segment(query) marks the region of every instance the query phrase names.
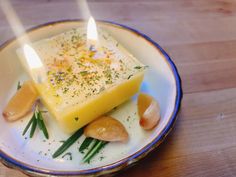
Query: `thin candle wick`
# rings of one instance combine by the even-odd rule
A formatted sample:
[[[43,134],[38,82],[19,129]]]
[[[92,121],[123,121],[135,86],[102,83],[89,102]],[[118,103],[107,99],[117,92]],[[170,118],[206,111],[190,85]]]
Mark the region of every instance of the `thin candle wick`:
[[[95,45],[90,45],[89,50],[93,52],[97,51],[96,50],[96,49]]]

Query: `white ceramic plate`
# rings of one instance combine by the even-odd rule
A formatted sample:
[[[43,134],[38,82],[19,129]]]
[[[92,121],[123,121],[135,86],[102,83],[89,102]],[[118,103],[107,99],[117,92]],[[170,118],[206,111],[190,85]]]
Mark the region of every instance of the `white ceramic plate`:
[[[69,137],[61,131],[52,117],[47,112],[45,115],[47,127],[50,135],[50,140],[45,140],[41,132],[37,131],[33,138],[29,139],[29,135],[22,136],[22,132],[31,116],[31,115],[23,119],[13,123],[7,123],[0,114],[0,157],[2,162],[11,167],[16,168],[28,174],[39,174],[60,176],[63,175],[71,176],[88,175],[97,175],[108,174],[116,172],[139,160],[160,144],[172,128],[178,111],[179,110],[182,96],[181,83],[177,70],[175,66],[169,57],[159,45],[143,34],[135,30],[128,27],[110,22],[98,22],[98,26],[108,32],[133,54],[137,58],[143,63],[150,66],[143,82],[141,91],[149,94],[156,98],[160,104],[161,110],[161,120],[158,126],[152,131],[144,131],[139,125],[139,119],[137,113],[137,107],[135,98],[125,103],[110,113],[124,124],[127,129],[130,136],[128,144],[116,143],[110,143],[92,160],[90,164],[81,164],[82,155],[77,150],[84,138],[83,137],[66,151],[72,153],[72,160],[67,156],[54,159],[52,157],[53,152],[61,145],[61,141]],[[19,46],[15,39],[4,43],[0,49],[0,110],[1,112],[10,98],[16,91],[16,86],[18,81],[23,81],[28,79],[26,74],[21,66],[15,51]],[[27,33],[32,41],[37,41],[85,24],[81,21],[77,20],[69,20],[45,24],[31,29]]]

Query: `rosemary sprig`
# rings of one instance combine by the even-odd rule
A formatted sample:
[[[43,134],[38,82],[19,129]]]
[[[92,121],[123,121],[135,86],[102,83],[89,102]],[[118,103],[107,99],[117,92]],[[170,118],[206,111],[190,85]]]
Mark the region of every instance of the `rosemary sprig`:
[[[84,157],[83,160],[84,163],[88,162],[98,153],[99,153],[102,148],[104,148],[104,146],[109,142],[98,140],[96,140],[96,142],[93,147],[92,147]]]
[[[32,118],[30,120],[24,130],[22,134],[24,137],[25,133],[26,133],[33,122],[33,121],[35,118],[35,114],[33,114]]]
[[[42,114],[37,105],[36,105],[34,113],[31,119],[26,126],[22,134],[24,136],[25,134],[28,130],[31,125],[30,138],[32,138],[37,127],[37,124],[39,128],[43,133],[46,139],[50,138],[49,137],[47,129],[43,120]]]
[[[59,156],[60,155],[70,147],[83,133],[83,128],[80,129],[76,132],[63,143],[57,150],[53,155],[52,157],[55,158]]]
[[[81,145],[79,149],[79,153],[80,151],[81,153],[86,149],[87,149],[94,139],[89,137],[86,137],[82,144]]]
[[[37,122],[40,129],[40,131],[41,129],[43,133],[47,140],[49,137],[48,132],[44,122],[43,119],[41,111],[39,111],[37,115]]]
[[[95,139],[94,140],[92,146],[89,150],[85,155],[83,158],[84,159],[90,154],[99,142],[101,140]]]
[[[33,122],[31,128],[30,134],[30,138],[32,138],[36,129],[37,123],[36,115],[35,117],[34,115]],[[35,114],[35,113],[34,112],[34,114]]]

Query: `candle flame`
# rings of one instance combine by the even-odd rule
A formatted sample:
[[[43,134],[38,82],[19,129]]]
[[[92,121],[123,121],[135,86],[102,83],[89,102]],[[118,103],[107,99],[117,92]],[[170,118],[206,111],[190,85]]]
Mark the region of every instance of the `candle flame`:
[[[88,40],[96,42],[98,39],[97,29],[95,21],[93,17],[90,17],[88,22],[87,29],[87,40],[90,41]]]
[[[27,44],[26,43],[23,47],[24,54],[26,58],[27,62],[28,65],[30,69],[35,69],[43,67],[43,64],[41,60],[38,55],[32,47]]]
[[[30,45],[26,44],[23,46],[23,50],[26,60],[26,61],[28,65],[29,73],[33,80],[37,83],[42,83],[46,78],[44,66],[40,58],[36,52]]]

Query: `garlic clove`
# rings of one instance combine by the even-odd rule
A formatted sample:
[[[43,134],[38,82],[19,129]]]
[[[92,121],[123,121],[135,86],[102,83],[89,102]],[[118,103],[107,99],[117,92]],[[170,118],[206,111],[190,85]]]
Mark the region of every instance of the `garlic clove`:
[[[128,140],[128,133],[123,125],[117,120],[109,116],[102,116],[89,124],[85,129],[84,132],[85,136],[90,137],[101,140],[106,141],[110,141],[114,142],[116,141],[120,141],[124,142]]]
[[[38,94],[34,87],[33,82],[29,81],[26,81],[22,86],[15,94],[10,100],[4,110],[2,114],[4,118],[8,121],[15,121],[23,117],[29,112],[33,109],[32,108],[38,97]]]
[[[147,94],[141,93],[138,97],[138,111],[140,118],[140,122],[139,122],[141,127],[146,130],[150,130],[154,128],[159,122],[161,117],[160,114],[160,107],[157,101],[151,96]]]

